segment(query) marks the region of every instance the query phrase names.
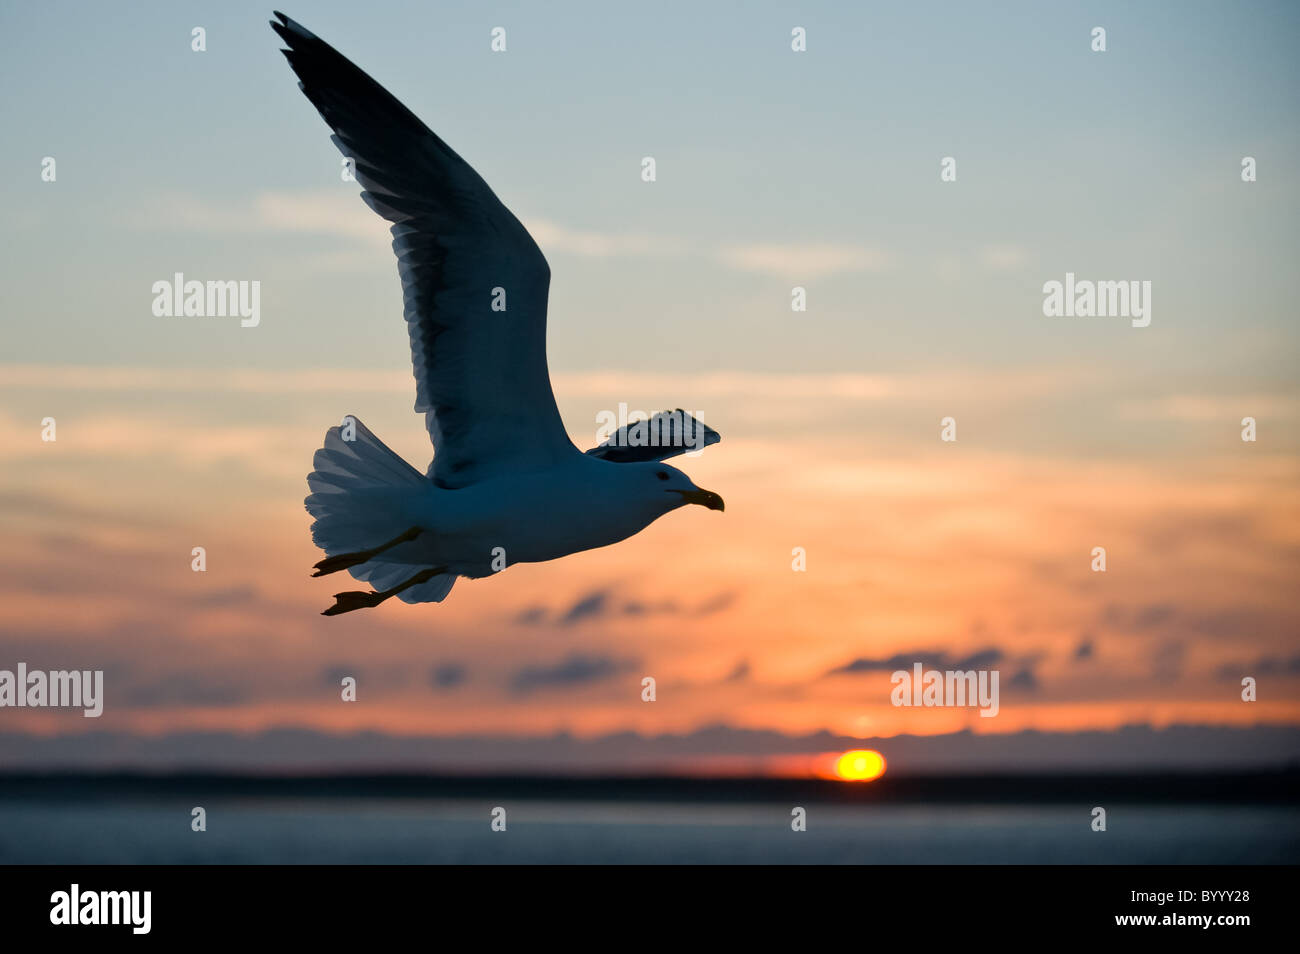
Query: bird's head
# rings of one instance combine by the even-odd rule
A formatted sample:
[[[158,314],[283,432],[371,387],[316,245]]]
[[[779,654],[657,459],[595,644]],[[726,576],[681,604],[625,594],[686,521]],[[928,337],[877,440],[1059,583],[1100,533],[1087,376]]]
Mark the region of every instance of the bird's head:
[[[638,472],[636,482],[639,493],[657,502],[664,513],[688,504],[697,504],[711,510],[724,511],[724,500],[716,493],[697,487],[685,473],[657,460],[638,463],[617,465],[621,467],[636,468]]]

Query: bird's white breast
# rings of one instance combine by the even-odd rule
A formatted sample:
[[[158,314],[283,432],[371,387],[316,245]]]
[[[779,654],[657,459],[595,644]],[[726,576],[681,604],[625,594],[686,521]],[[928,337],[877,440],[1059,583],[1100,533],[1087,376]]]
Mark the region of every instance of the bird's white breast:
[[[418,544],[424,558],[467,576],[485,576],[509,564],[553,560],[572,553],[616,543],[636,533],[672,507],[668,501],[647,503],[632,492],[621,466],[581,456],[557,469],[486,481],[456,490],[433,489],[420,522],[431,530]]]

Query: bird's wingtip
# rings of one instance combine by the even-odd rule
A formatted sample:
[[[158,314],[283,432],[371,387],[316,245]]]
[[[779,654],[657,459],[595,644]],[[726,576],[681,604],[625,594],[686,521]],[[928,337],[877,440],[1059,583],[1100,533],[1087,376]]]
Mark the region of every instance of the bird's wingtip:
[[[268,22],[287,42],[291,42],[290,37],[293,36],[301,39],[314,40],[316,36],[296,21],[278,11],[273,11],[274,15],[280,22],[273,20]]]

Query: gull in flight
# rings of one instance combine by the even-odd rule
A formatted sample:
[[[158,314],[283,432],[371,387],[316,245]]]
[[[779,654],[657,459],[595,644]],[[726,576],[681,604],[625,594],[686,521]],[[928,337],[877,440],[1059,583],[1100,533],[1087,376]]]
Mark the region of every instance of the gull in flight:
[[[480,579],[514,563],[546,561],[625,540],[669,512],[691,503],[723,511],[722,497],[699,487],[663,459],[719,441],[719,434],[684,412],[664,412],[621,428],[600,446],[583,453],[566,436],[550,383],[544,346],[550,268],[532,237],[474,170],[385,89],[322,40],[279,12],[271,25],[288,46],[284,52],[306,95],[333,131],[332,142],[353,161],[365,204],[392,224],[416,385],[415,411],[424,413],[435,455],[424,476],[351,416],[329,430],[308,477],[312,540],[326,553],[313,576],[345,570],[374,589],[339,593],[323,616],[376,606],[394,595],[406,603],[441,602],[458,576]]]

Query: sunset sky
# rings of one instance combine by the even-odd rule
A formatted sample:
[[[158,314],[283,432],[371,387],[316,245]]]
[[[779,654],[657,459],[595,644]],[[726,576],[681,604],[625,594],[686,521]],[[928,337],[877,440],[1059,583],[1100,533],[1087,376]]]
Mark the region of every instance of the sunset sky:
[[[592,447],[601,410],[687,408],[724,436],[682,469],[727,500],[724,514],[686,507],[620,545],[457,585],[446,602],[322,618],[338,579],[313,580],[305,476],[326,429],[351,412],[422,471],[432,454],[414,398],[397,274],[385,223],[364,207],[265,24],[271,8],[240,2],[212,8],[8,5],[0,11],[3,281],[0,285],[0,668],[104,669],[105,715],[3,708],[0,733],[33,735],[301,729],[453,737],[695,733],[710,726],[884,740],[900,734],[1110,730],[1129,725],[1300,726],[1300,419],[1294,277],[1300,251],[1298,10],[1276,4],[1002,5],[986,10],[837,4],[657,5],[613,14],[603,4],[304,4],[286,10],[384,84],[477,169],[536,236],[552,267],[548,345],[554,389],[571,438]],[[998,668],[1001,711],[892,707],[889,674],[918,660],[937,668]],[[1065,276],[1153,282],[1152,323],[1043,317],[1043,285]],[[150,286],[179,272],[188,278],[261,281],[261,322],[154,317]],[[358,678],[358,702],[339,701],[341,676]],[[1242,676],[1258,678],[1258,702],[1240,701]],[[491,53],[489,30],[506,27],[508,52]],[[808,28],[808,52],[790,51],[794,25]],[[1107,53],[1088,49],[1095,25],[1108,29]],[[791,287],[807,288],[808,311],[791,312]],[[1241,181],[1241,157],[1257,158],[1258,182]],[[957,158],[957,182],[939,181],[943,156]],[[641,157],[656,157],[658,181],[641,181]],[[956,418],[957,442],[940,441],[940,419]],[[207,29],[207,52],[190,51],[192,27]],[[641,701],[642,677],[658,680],[657,702]],[[194,546],[207,548],[207,572],[191,572]],[[1257,418],[1258,441],[1240,440],[1245,416]],[[44,417],[57,419],[57,442],[41,441]],[[1107,572],[1090,570],[1096,546],[1107,548]],[[57,181],[41,181],[45,156],[57,159]]]

